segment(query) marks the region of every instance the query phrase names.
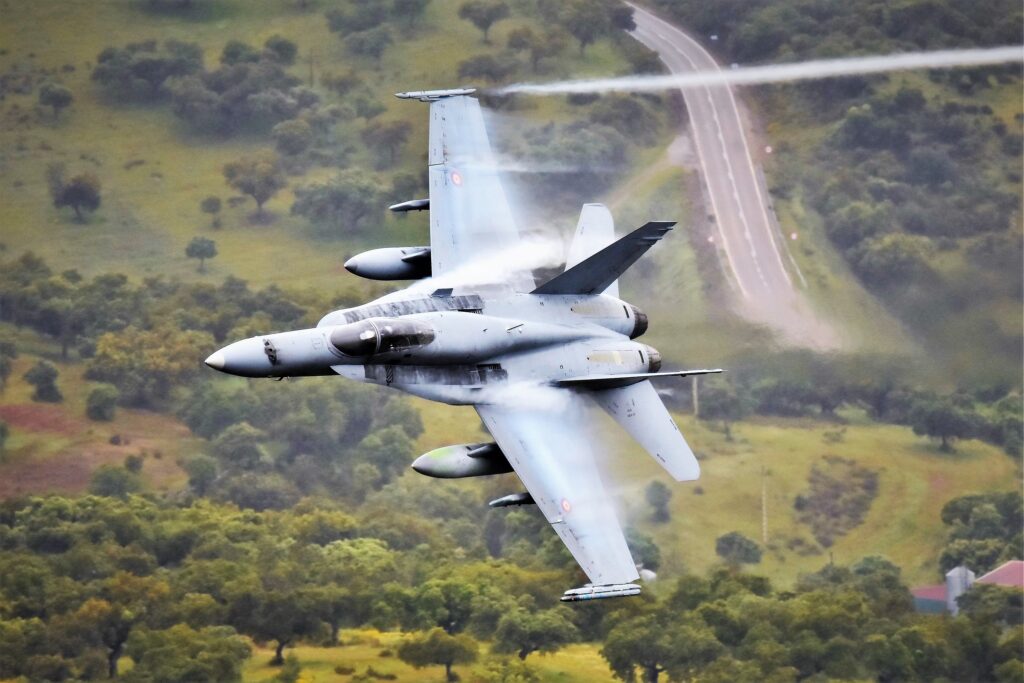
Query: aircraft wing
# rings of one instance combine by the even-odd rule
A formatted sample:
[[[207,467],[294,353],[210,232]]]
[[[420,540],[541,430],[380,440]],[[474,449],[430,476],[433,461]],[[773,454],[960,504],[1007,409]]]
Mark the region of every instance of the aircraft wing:
[[[498,254],[519,242],[519,236],[499,174],[496,161],[490,145],[480,105],[476,99],[460,94],[451,95],[444,91],[429,91],[416,98],[430,102],[429,143],[428,158],[429,170],[431,263],[434,277],[450,272],[469,261],[490,254]],[[529,275],[529,286],[535,284]]]
[[[570,403],[567,410],[560,405],[556,410],[516,405],[480,404],[476,408],[485,425],[544,515],[594,585],[628,584],[640,577],[626,543],[611,499],[605,492],[594,457],[596,439],[585,417],[583,400],[577,393],[561,389],[547,389]]]

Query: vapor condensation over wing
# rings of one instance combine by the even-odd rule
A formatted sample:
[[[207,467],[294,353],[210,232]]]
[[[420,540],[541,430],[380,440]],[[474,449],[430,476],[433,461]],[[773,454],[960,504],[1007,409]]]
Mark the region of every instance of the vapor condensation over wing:
[[[795,63],[746,67],[681,74],[574,80],[543,84],[517,84],[497,89],[496,94],[527,94],[544,95],[625,91],[634,92],[690,88],[717,85],[747,85],[779,83],[909,70],[981,66],[1024,61],[1024,46],[1004,46],[992,48],[961,49],[808,61]]]

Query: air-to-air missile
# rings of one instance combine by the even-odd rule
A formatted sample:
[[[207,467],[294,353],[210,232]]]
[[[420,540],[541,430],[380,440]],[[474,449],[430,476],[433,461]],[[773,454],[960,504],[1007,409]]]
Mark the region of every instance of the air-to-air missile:
[[[517,506],[536,504],[533,497],[529,492],[522,492],[520,493],[510,494],[491,501],[487,504],[493,508]]]
[[[582,587],[565,591],[563,595],[560,599],[563,602],[572,602],[606,598],[613,597],[621,597],[637,595],[641,592],[640,586],[630,583],[621,584],[601,585],[597,586],[589,584]]]

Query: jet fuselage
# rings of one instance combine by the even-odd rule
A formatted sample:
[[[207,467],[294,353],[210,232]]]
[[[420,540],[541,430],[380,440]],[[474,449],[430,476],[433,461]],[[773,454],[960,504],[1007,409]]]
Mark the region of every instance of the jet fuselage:
[[[614,297],[603,295],[548,295],[519,293],[505,287],[485,287],[470,293],[443,289],[429,292],[420,284],[360,306],[336,311],[325,316],[315,328],[263,335],[234,342],[210,356],[205,363],[223,372],[248,377],[341,375],[355,380],[389,386],[424,398],[459,405],[486,402],[486,393],[523,382],[545,384],[580,375],[656,371],[661,357],[650,347],[631,340],[646,330],[647,318],[639,309]]]

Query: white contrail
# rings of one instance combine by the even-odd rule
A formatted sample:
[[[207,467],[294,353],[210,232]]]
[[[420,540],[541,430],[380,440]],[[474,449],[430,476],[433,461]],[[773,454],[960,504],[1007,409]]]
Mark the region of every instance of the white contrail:
[[[1004,46],[995,48],[960,49],[809,61],[789,64],[766,65],[668,75],[636,76],[565,81],[545,84],[516,84],[494,90],[494,94],[512,94],[519,93],[541,95],[626,91],[635,92],[690,88],[717,85],[746,85],[778,83],[909,70],[980,66],[1024,61],[1024,46]]]
[[[554,267],[564,263],[564,244],[560,239],[539,237],[525,237],[512,246],[504,249],[487,252],[461,264],[449,272],[420,280],[401,292],[429,292],[439,288],[503,283],[508,281],[518,274],[527,273],[535,269]]]

